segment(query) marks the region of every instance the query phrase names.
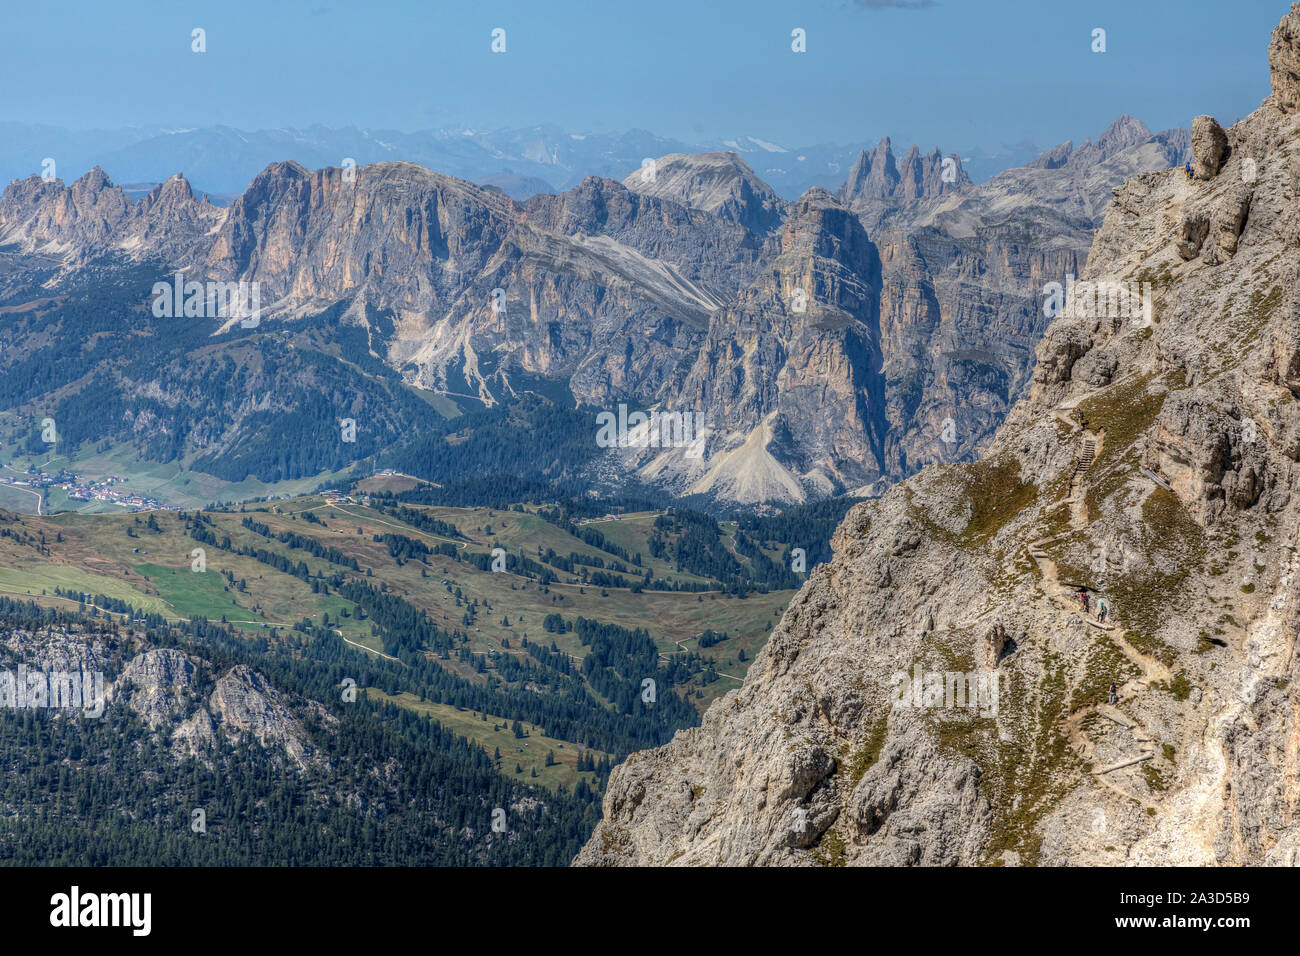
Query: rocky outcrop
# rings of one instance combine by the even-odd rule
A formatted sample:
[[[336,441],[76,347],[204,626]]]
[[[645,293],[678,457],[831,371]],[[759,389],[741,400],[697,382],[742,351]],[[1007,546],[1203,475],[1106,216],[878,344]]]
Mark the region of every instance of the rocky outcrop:
[[[300,768],[305,768],[318,757],[310,738],[281,695],[263,676],[242,665],[238,665],[218,679],[208,702],[210,713],[224,733],[237,743],[247,734],[254,736],[263,747],[274,752],[283,752]]]
[[[34,175],[7,190],[0,204],[0,227],[7,241],[22,238],[22,233],[30,233],[43,239],[42,251],[56,252],[79,247],[98,247],[109,241],[129,216],[132,205],[121,189],[113,186],[103,171],[96,166],[65,189],[60,181],[48,181]]]
[[[1273,95],[1272,100],[1276,107],[1285,114],[1289,115],[1300,111],[1300,3],[1296,3],[1282,19],[1273,32],[1268,52],[1268,58]]]
[[[1212,116],[1200,115],[1194,119],[1192,129],[1192,143],[1194,175],[1199,180],[1209,180],[1218,175],[1228,150],[1227,136],[1222,128]]]
[[[155,730],[163,732],[177,751],[208,760],[223,737],[236,746],[245,735],[251,735],[276,760],[287,758],[301,771],[318,761],[315,746],[287,701],[263,676],[240,664],[216,680],[215,687],[205,701],[201,695],[199,677],[201,664],[187,654],[175,648],[149,649],[128,660],[114,688],[128,707]],[[333,719],[315,708],[327,724]]]
[[[1177,238],[1177,253],[1184,260],[1190,260],[1195,258],[1200,254],[1202,247],[1209,232],[1210,222],[1209,215],[1203,211],[1186,211],[1180,219]]]
[[[40,628],[17,628],[0,631],[0,665],[14,669],[20,664],[44,671],[91,672],[105,670],[111,657],[106,636],[97,632],[83,633],[61,626]]]
[[[1287,493],[1275,494],[1280,481],[1284,485],[1286,478],[1273,470],[1253,424],[1242,424],[1247,415],[1233,416],[1231,410],[1201,396],[1178,393],[1167,398],[1147,440],[1141,462],[1165,479],[1181,501],[1187,502],[1189,513],[1200,523],[1208,525],[1226,512],[1240,512],[1261,503],[1261,511],[1275,511],[1286,505]]]
[[[286,761],[299,770],[327,767],[301,717],[310,711],[318,724],[328,730],[338,721],[316,703],[292,702],[261,674],[241,664],[229,669],[212,684],[211,664],[195,654],[172,647],[150,647],[141,635],[121,631],[108,622],[93,626],[60,625],[33,629],[7,627],[0,629],[0,670],[15,670],[20,666],[51,681],[51,675],[90,676],[81,701],[75,701],[72,710],[84,709],[86,719],[99,719],[109,712],[125,710],[139,718],[154,733],[165,750],[168,746],[178,758],[195,757],[210,764],[223,745],[235,745],[247,735],[254,737],[274,761]],[[48,698],[40,698],[40,706],[48,706]]]
[[[1236,253],[1240,236],[1245,229],[1249,214],[1252,190],[1248,185],[1240,184],[1227,192],[1215,205],[1210,224],[1210,234],[1211,244],[1204,255],[1207,264],[1214,265],[1231,258]]]
[[[155,729],[166,721],[185,716],[193,709],[196,667],[188,656],[176,649],[168,648],[146,651],[129,661],[122,671],[121,682],[131,690],[126,697],[127,706]]]
[[[137,259],[146,256],[165,258],[182,266],[191,264],[204,244],[206,235],[222,218],[223,212],[205,201],[196,201],[186,179],[178,174],[159,186],[138,203],[133,203],[122,188],[111,183],[104,171],[96,166],[69,186],[36,176],[12,183],[0,197],[0,244],[15,244],[26,252],[59,257],[80,265],[97,256],[117,252]]]

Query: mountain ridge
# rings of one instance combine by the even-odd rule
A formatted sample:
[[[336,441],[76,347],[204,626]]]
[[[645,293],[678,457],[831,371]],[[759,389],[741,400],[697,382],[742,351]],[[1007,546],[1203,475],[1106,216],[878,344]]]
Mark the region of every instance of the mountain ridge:
[[[333,308],[367,335],[369,352],[419,389],[468,394],[490,408],[518,394],[520,376],[541,376],[566,385],[575,404],[600,408],[628,400],[708,417],[701,457],[610,451],[610,463],[626,475],[744,505],[790,504],[844,492],[874,492],[928,461],[967,457],[980,447],[1028,381],[1033,343],[1045,324],[1038,312],[1038,287],[1080,270],[1104,191],[1129,170],[1162,168],[1172,148],[1157,136],[1128,146],[1146,127],[1118,121],[1101,138],[1111,153],[1100,165],[1021,170],[975,186],[954,159],[949,183],[941,154],[912,149],[898,170],[886,139],[836,195],[817,188],[787,204],[735,153],[666,156],[621,183],[591,175],[567,192],[516,201],[497,191],[405,161],[312,171],[295,162],[271,163],[224,209],[196,199],[184,176],[173,176],[136,204],[98,168],[65,187],[33,177],[10,185],[0,200],[0,243],[61,258],[73,273],[108,255],[259,285],[263,328],[272,329]],[[821,389],[862,400],[853,414],[827,424],[819,413]],[[1026,254],[1023,231],[1051,238],[1052,250]],[[843,308],[846,288],[872,300]]]

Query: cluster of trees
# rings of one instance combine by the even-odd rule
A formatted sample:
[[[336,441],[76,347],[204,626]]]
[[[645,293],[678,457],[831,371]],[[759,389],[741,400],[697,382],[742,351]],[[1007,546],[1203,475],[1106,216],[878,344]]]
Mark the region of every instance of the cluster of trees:
[[[316,539],[286,531],[273,535],[268,525],[255,522],[247,517],[241,521],[242,526],[262,536],[287,545],[291,548],[303,550],[330,563],[346,567],[354,571],[359,570],[358,561],[336,547],[323,545]]]
[[[640,553],[629,554],[627,550],[615,543],[608,540],[599,530],[587,525],[578,525],[573,522],[567,513],[558,508],[541,508],[538,512],[538,516],[576,537],[588,545],[638,567],[643,563]]]
[[[547,481],[578,473],[597,453],[590,415],[529,392],[516,401],[488,409],[471,409],[455,419],[424,431],[409,444],[381,457],[380,464],[443,485],[479,480],[484,476],[514,476],[515,480]],[[454,432],[455,441],[447,440]]]
[[[534,642],[525,637],[522,640],[522,647],[536,660],[543,665],[566,675],[573,673],[572,660],[568,654],[561,652],[553,640],[549,648]]]
[[[277,749],[265,750],[251,734],[236,743],[225,737],[199,759],[182,756],[128,707],[110,704],[100,719],[73,719],[44,710],[0,709],[0,862],[10,865],[151,866],[567,865],[592,829],[598,814],[597,795],[586,783],[526,801],[536,790],[524,781],[499,774],[485,751],[413,712],[366,699],[343,702],[338,689],[346,677],[360,678],[356,653],[326,631],[268,642],[201,620],[174,627],[153,618],[147,629],[146,646],[179,648],[196,661],[201,690],[240,663],[260,672],[283,694],[321,759],[301,771]],[[138,649],[113,627],[0,598],[0,630],[58,628],[98,638],[107,650],[110,676]],[[493,807],[509,807],[508,827],[524,838],[501,840],[490,828]],[[204,810],[206,833],[190,828],[194,809]],[[583,768],[608,773],[608,763],[588,756]],[[321,720],[316,708],[324,708],[333,720]]]
[[[396,562],[400,566],[409,560],[424,561],[433,551],[423,542],[403,535],[390,532],[373,536],[373,540],[385,544],[389,554]],[[454,545],[447,543],[451,550],[451,555],[455,556],[456,549]]]
[[[377,509],[403,523],[429,534],[461,540],[465,540],[465,537],[454,524],[434,518],[420,509],[376,503]]]
[[[99,593],[89,594],[56,586],[53,592],[58,596],[78,601],[80,606],[93,605],[91,609],[98,608],[108,612],[123,614],[133,614],[134,608],[128,602]]]
[[[630,573],[628,567],[620,562],[612,560],[608,562],[604,559],[598,556],[572,552],[566,557],[560,555],[548,546],[543,556],[544,562],[573,574],[575,566],[583,565],[600,569],[606,569],[620,573]]]
[[[543,629],[549,633],[565,633],[573,630],[573,624],[566,621],[559,613],[553,613],[545,616],[543,620]]]
[[[295,562],[281,553],[263,548],[254,548],[246,546],[235,547],[227,534],[218,539],[211,523],[197,512],[192,520],[187,520],[186,531],[195,541],[230,553],[249,557],[281,573],[288,574],[312,585],[314,593],[327,593],[330,585],[336,586],[342,582],[342,574],[337,574],[328,579],[312,573],[310,568],[303,559]]]
[[[542,585],[553,583],[559,579],[553,570],[522,555],[508,551],[504,557],[506,571],[521,576],[536,580]],[[476,552],[468,555],[466,560],[482,571],[492,571],[495,558],[489,553]]]
[[[699,647],[706,649],[716,645],[729,639],[728,633],[710,630],[702,633],[699,637],[697,642]]]
[[[657,558],[670,560],[680,569],[715,582],[724,590],[747,593],[749,581],[747,571],[725,546],[722,531],[715,520],[706,514],[685,509],[671,509],[655,519],[650,546],[652,555]]]
[[[802,548],[805,552],[807,569],[831,559],[830,539],[850,508],[865,498],[840,496],[787,509],[778,514],[765,516],[743,515],[737,517],[739,531],[763,544],[779,544],[785,547],[783,558],[784,565],[789,569],[793,547]]]
[[[753,590],[763,593],[773,589],[791,589],[799,587],[802,581],[787,564],[775,562],[751,536],[739,529],[734,537],[734,551],[746,560],[742,563],[733,553],[719,524],[708,514],[684,508],[672,508],[655,520],[650,544],[651,554],[655,557],[672,561],[679,568],[715,582],[722,591],[743,596]]]
[[[693,725],[698,719],[692,706],[671,690],[675,685],[687,683],[694,675],[683,667],[662,664],[657,647],[645,629],[629,629],[581,617],[576,618],[575,633],[588,649],[582,665],[582,673],[592,687],[623,713],[636,716],[651,723],[669,739],[677,727]],[[654,699],[646,700],[646,680],[654,681]]]
[[[434,650],[451,649],[459,640],[466,641],[468,637],[445,631],[437,626],[427,614],[391,592],[386,592],[360,580],[347,580],[337,588],[338,595],[354,603],[370,617],[379,631],[385,653],[395,656],[403,651],[416,652],[427,649]]]

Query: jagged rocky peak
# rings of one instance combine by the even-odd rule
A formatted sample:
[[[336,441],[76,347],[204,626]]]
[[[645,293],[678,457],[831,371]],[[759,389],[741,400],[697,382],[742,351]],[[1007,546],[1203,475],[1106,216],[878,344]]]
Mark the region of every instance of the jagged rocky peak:
[[[25,178],[12,180],[0,196],[0,226],[11,223],[28,214],[31,208],[45,199],[61,194],[66,187],[60,179],[45,179],[36,173]]]
[[[905,156],[901,168],[895,161],[890,138],[885,136],[875,148],[860,153],[838,195],[847,202],[896,198],[905,200],[928,199],[966,186],[971,182],[956,154],[945,158],[937,148],[924,156],[914,144]]]
[[[196,200],[190,184],[183,174],[177,173],[170,177],[136,202],[133,212],[134,223],[132,231],[147,248],[176,239],[183,242],[207,232],[208,228],[214,228],[224,219],[225,213],[204,199]]]
[[[1125,114],[1114,120],[1095,142],[1089,140],[1075,151],[1072,141],[1067,141],[1045,152],[1027,165],[1032,168],[1055,169],[1066,167],[1083,168],[1103,162],[1130,148],[1150,141],[1155,136],[1144,123],[1131,115]]]
[[[191,186],[183,173],[175,173],[157,186],[139,200],[139,204],[147,206],[175,203],[187,203],[194,199],[194,194]]]
[[[134,204],[123,188],[114,184],[100,167],[94,167],[67,187],[59,180],[43,181],[37,175],[11,183],[0,199],[0,243],[16,243],[26,249],[60,257],[74,265],[106,253],[161,256],[183,266],[191,263],[204,236],[222,220],[225,211],[195,199],[187,181],[178,173]]]
[[[70,188],[75,198],[95,197],[105,189],[113,189],[114,185],[104,170],[98,166],[94,166],[75,181]]]
[[[1073,151],[1073,140],[1068,140],[1041,154],[1026,166],[1033,168],[1052,169],[1061,168],[1067,164]]]
[[[874,149],[861,151],[839,195],[850,202],[860,198],[886,198],[892,195],[899,179],[897,167],[892,151],[890,138],[885,136]]]
[[[43,244],[48,251],[58,252],[71,247],[103,243],[130,213],[132,204],[122,189],[111,182],[103,170],[96,166],[67,186],[60,180],[44,181],[36,175],[10,184],[0,202],[0,240],[10,242],[28,240],[25,245]]]
[[[779,224],[786,204],[768,184],[758,177],[746,162],[734,152],[711,152],[699,154],[669,154],[652,161],[624,179],[623,185],[634,192],[666,199],[740,223],[758,232],[766,232]]]
[[[1219,167],[1205,180],[1165,167],[1133,175],[1115,190],[1072,298],[1039,342],[1033,380],[977,463],[933,465],[850,511],[833,538],[834,559],[812,570],[738,689],[713,702],[699,728],[682,731],[665,747],[633,754],[609,778],[603,818],[576,862],[591,865],[1296,865],[1300,860],[1300,823],[1293,755],[1300,730],[1300,398],[1300,114],[1275,97],[1224,133]],[[1201,154],[1218,136],[1202,121]]]
[[[1149,140],[1152,134],[1148,127],[1138,119],[1125,113],[1115,120],[1094,143],[1086,143],[1078,152],[1085,155],[1091,149],[1096,156],[1091,161],[1102,162],[1125,149]]]

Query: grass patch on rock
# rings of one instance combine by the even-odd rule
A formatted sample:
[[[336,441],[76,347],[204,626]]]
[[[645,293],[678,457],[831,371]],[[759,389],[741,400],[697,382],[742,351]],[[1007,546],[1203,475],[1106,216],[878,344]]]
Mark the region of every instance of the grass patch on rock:
[[[1093,465],[1094,469],[1108,467],[1118,461],[1140,435],[1153,424],[1163,405],[1165,398],[1164,390],[1152,391],[1154,376],[1147,375],[1136,378],[1108,389],[1102,394],[1081,402],[1079,406],[1088,421],[1089,431],[1105,431],[1103,444]]]
[[[1106,700],[1111,681],[1120,686],[1126,681],[1140,675],[1140,669],[1127,658],[1116,644],[1106,636],[1100,636],[1090,647],[1084,662],[1083,675],[1072,691],[1070,701],[1071,712],[1084,706]]]
[[[1156,487],[1148,496],[1142,506],[1142,522],[1137,531],[1144,560],[1114,581],[1111,588],[1117,602],[1116,612],[1128,630],[1130,642],[1146,653],[1152,653],[1167,664],[1173,663],[1169,655],[1173,651],[1155,638],[1168,616],[1168,611],[1179,599],[1189,576],[1203,564],[1207,548],[1204,530],[1190,517],[1174,493]],[[1152,648],[1157,647],[1164,652],[1155,653]]]
[[[1041,852],[1042,838],[1036,828],[1072,786],[1080,763],[1070,750],[1063,730],[1066,713],[1067,682],[1066,669],[1057,656],[1049,653],[1043,661],[1043,676],[1033,690],[1023,696],[1003,693],[1002,719],[1013,718],[1023,731],[1007,741],[999,738],[995,727],[987,737],[992,753],[979,763],[986,773],[985,780],[994,814],[987,846],[986,862],[992,863],[1001,858],[1003,850],[1015,850],[1025,865],[1035,865]],[[968,737],[965,748],[972,747]]]
[[[884,713],[871,726],[868,737],[863,746],[849,757],[846,768],[851,790],[855,788],[865,774],[878,760],[883,748],[887,733],[888,714]]]
[[[998,461],[980,461],[967,468],[967,492],[970,502],[971,516],[959,540],[963,546],[978,546],[992,538],[1008,523],[1033,504],[1038,494],[1038,485],[1020,480],[1020,467],[1014,460],[1005,459]]]
[[[847,843],[833,826],[821,838],[813,856],[819,865],[830,867],[842,867],[846,865],[845,852]]]

